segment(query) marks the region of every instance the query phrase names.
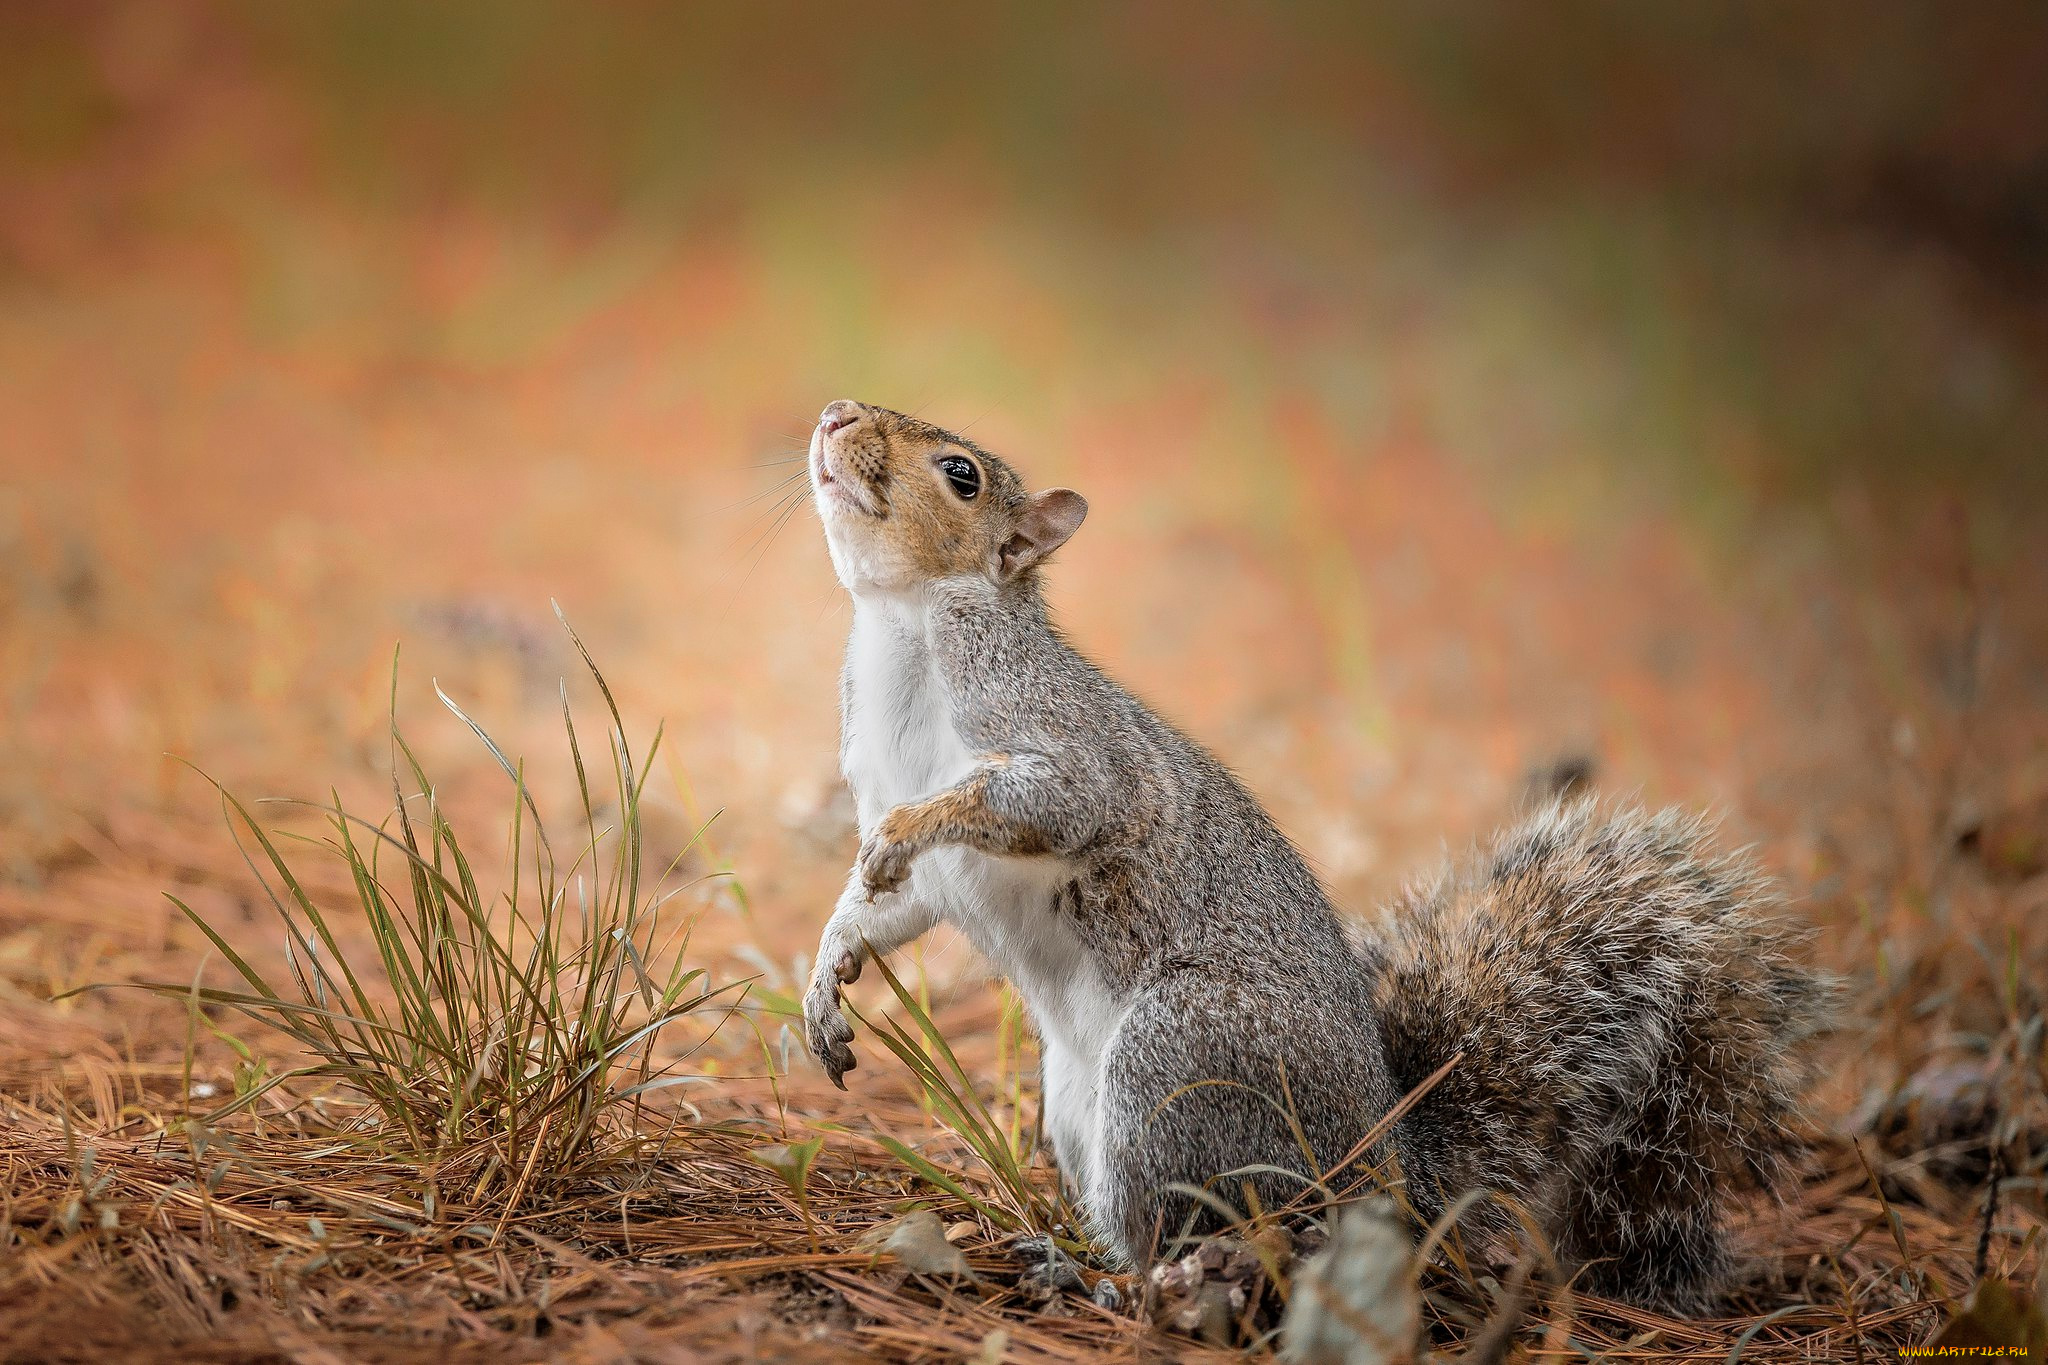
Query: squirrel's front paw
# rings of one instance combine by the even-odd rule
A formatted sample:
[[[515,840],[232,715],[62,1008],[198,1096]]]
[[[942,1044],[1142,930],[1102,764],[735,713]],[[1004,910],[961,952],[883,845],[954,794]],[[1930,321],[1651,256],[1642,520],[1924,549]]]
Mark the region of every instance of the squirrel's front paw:
[[[912,862],[918,851],[914,845],[903,841],[890,839],[879,832],[862,843],[856,862],[856,873],[870,903],[884,893],[897,891],[909,877]]]
[[[840,1007],[840,986],[860,980],[860,950],[855,947],[833,955],[828,948],[817,955],[817,970],[811,973],[811,986],[803,998],[803,1037],[835,1086],[846,1090],[846,1073],[860,1065],[848,1044],[854,1041],[854,1027]]]
[[[844,1073],[857,1068],[857,1061],[850,1047],[853,1031],[839,1006],[838,985],[841,980],[850,981],[859,974],[858,960],[847,953],[835,964],[821,963],[804,1001],[806,1041],[834,1084],[844,1091]]]

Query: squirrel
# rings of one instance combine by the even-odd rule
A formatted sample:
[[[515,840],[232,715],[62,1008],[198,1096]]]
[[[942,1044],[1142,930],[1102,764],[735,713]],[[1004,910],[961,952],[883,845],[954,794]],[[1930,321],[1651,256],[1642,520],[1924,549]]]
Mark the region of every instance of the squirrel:
[[[1237,776],[1078,653],[1049,617],[1039,572],[1082,523],[1087,503],[1070,488],[1030,492],[1012,467],[972,442],[903,413],[842,399],[825,408],[809,443],[809,477],[833,566],[854,605],[841,689],[841,767],[856,799],[862,844],[820,942],[804,1005],[807,1044],[840,1089],[856,1063],[839,996],[870,954],[888,954],[943,921],[955,926],[1019,992],[1041,1042],[1043,1135],[1096,1243],[1117,1263],[1141,1267],[1165,1238],[1222,1221],[1194,1188],[1281,1206],[1349,1159],[1402,1097],[1455,1060],[1368,1157],[1395,1157],[1417,1216],[1433,1221],[1469,1190],[1503,1191],[1520,1205],[1582,1287],[1648,1307],[1701,1313],[1718,1301],[1731,1266],[1721,1216],[1736,1189],[1777,1186],[1796,1147],[1797,1106],[1832,1006],[1833,982],[1797,960],[1806,936],[1782,918],[1780,897],[1746,859],[1713,855],[1703,820],[1561,797],[1350,934],[1305,860]],[[1495,1199],[1464,1210],[1464,1225],[1506,1237],[1522,1224]]]

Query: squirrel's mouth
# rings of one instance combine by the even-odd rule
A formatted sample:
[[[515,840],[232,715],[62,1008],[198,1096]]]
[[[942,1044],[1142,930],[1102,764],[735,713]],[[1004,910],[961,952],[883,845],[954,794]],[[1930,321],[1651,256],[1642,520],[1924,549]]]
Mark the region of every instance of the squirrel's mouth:
[[[886,509],[871,491],[861,486],[856,479],[834,471],[834,461],[828,448],[829,436],[821,429],[814,433],[810,455],[810,470],[815,497],[822,508],[833,509],[842,508],[870,518],[881,519],[886,515]]]

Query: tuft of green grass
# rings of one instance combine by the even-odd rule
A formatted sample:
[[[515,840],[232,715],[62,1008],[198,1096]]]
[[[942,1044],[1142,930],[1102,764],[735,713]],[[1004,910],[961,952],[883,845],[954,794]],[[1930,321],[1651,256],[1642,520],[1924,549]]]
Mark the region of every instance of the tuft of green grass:
[[[967,1204],[991,1224],[1008,1230],[1050,1235],[1079,1226],[1062,1197],[1035,1181],[1025,1168],[1030,1156],[1028,1143],[1016,1122],[1005,1123],[992,1113],[932,1018],[928,1004],[909,989],[880,956],[874,961],[908,1021],[885,1015],[873,1021],[854,1009],[857,1020],[909,1069],[918,1084],[925,1108],[962,1142],[985,1169],[992,1197],[983,1197],[899,1139],[879,1134],[875,1140],[919,1177]],[[1073,1250],[1080,1244],[1061,1238]]]
[[[265,828],[248,806],[216,783],[230,828],[283,927],[288,980],[273,980],[189,904],[168,896],[241,977],[236,989],[152,982],[135,984],[204,1007],[225,1007],[283,1032],[315,1058],[309,1065],[265,1075],[244,1046],[234,1101],[207,1117],[209,1125],[289,1083],[317,1079],[341,1083],[365,1102],[341,1132],[428,1168],[433,1185],[512,1210],[531,1193],[575,1177],[609,1137],[626,1138],[648,1092],[686,1080],[655,1060],[654,1044],[664,1029],[694,1014],[720,1023],[734,1003],[685,962],[689,926],[667,910],[661,889],[676,863],[649,876],[641,841],[641,801],[662,734],[637,759],[612,693],[584,645],[562,620],[603,699],[607,722],[600,780],[616,817],[604,826],[564,683],[561,717],[584,815],[575,843],[559,854],[519,764],[435,685],[443,704],[469,727],[512,782],[508,827],[490,832],[507,849],[503,892],[486,894],[472,854],[477,835],[458,831],[440,804],[434,783],[398,726],[394,654],[391,711],[393,808],[375,823],[346,810],[337,794],[322,807],[328,833],[320,840]],[[355,895],[348,913],[320,905],[284,848],[296,841],[344,864]]]

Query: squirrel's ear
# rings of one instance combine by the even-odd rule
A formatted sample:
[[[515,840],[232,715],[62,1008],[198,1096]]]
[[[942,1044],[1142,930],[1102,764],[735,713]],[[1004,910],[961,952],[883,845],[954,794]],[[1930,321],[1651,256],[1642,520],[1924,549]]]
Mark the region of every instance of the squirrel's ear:
[[[1082,524],[1087,511],[1087,503],[1081,495],[1071,489],[1052,488],[1029,497],[1020,516],[1016,530],[999,550],[999,577],[1008,579],[1041,561],[1066,542]]]

